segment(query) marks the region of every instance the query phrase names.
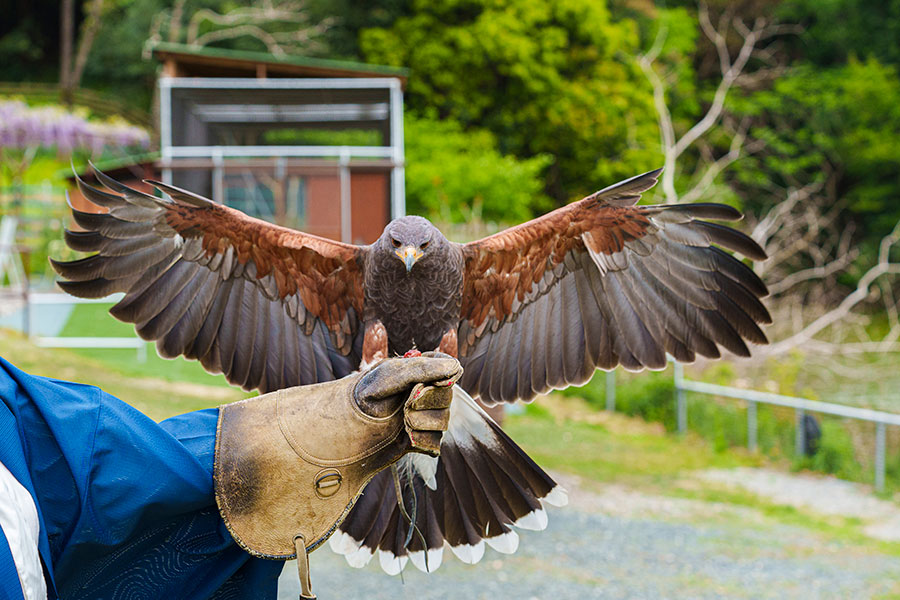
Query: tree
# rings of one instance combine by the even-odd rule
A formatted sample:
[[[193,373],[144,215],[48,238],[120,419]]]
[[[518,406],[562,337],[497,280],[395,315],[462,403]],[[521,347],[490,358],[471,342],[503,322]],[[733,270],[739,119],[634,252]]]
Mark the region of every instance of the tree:
[[[459,124],[451,120],[408,117],[405,124],[406,178],[407,205],[409,212],[428,216],[436,220],[447,222],[459,222],[475,220],[504,223],[515,223],[527,220],[534,214],[545,211],[550,205],[550,201],[543,193],[543,172],[552,162],[552,157],[544,155],[522,160],[499,154],[493,134],[484,130],[464,132]]]
[[[830,70],[801,65],[774,83],[772,89],[756,94],[751,102],[743,101],[736,109],[758,121],[750,135],[765,142],[769,151],[747,161],[742,167],[739,181],[753,184],[761,175],[779,184],[799,187],[804,182],[819,180],[827,174],[836,179],[831,184],[848,211],[846,218],[853,218],[860,227],[859,234],[871,240],[873,245],[900,220],[900,205],[897,201],[897,191],[900,187],[900,78],[895,70],[871,58],[864,62],[852,59],[845,65]],[[754,200],[747,194],[755,205],[765,207],[763,199]]]
[[[495,135],[500,152],[522,158],[550,154],[555,160],[548,170],[546,190],[558,202],[564,202],[659,164],[651,96],[636,64],[628,56],[637,50],[638,38],[633,22],[613,23],[604,2],[591,0],[505,2],[501,0],[456,0],[448,2],[414,1],[411,15],[400,17],[389,27],[363,29],[360,40],[362,53],[369,62],[407,66],[411,71],[407,100],[410,111],[421,115],[432,109],[437,118],[457,121],[465,129],[486,129]]]
[[[900,84],[895,72],[871,59],[864,63],[852,60],[845,66],[824,72],[805,66],[785,67],[783,54],[776,53],[767,41],[797,29],[758,16],[748,25],[727,7],[714,22],[705,4],[699,4],[697,22],[718,55],[719,78],[700,81],[684,59],[684,50],[691,51],[690,16],[682,8],[662,12],[651,48],[638,59],[653,88],[666,167],[661,186],[667,202],[718,199],[735,192],[749,217],[752,234],[771,258],[753,266],[766,281],[773,296],[767,302],[775,321],[773,345],[760,349],[757,355],[779,355],[799,347],[812,351],[832,353],[900,350],[900,309],[891,276],[900,274],[897,246],[900,241],[900,210],[896,203],[896,190],[900,188],[900,147]],[[871,335],[866,314],[872,300],[880,299],[890,325],[881,337]]]
[[[71,106],[73,91],[79,87],[83,74],[94,40],[101,25],[106,0],[90,0],[86,2],[87,14],[83,22],[79,36],[74,61],[72,56],[73,50],[74,13],[75,7],[74,0],[63,0],[61,7],[60,80],[61,96],[66,105]]]
[[[750,25],[727,9],[720,16],[716,26],[712,23],[708,6],[701,2],[698,8],[698,22],[703,33],[712,44],[718,57],[718,78],[703,109],[682,111],[680,123],[669,103],[685,93],[685,83],[676,88],[673,83],[693,74],[684,61],[684,50],[693,46],[691,18],[683,9],[664,11],[660,16],[654,41],[650,49],[638,57],[638,63],[652,86],[665,168],[661,178],[662,193],[668,203],[696,201],[706,196],[723,170],[743,156],[759,147],[758,142],[745,147],[751,120],[747,118],[737,120],[726,109],[726,100],[734,88],[740,88],[742,79],[750,77],[758,79],[765,70],[757,69],[751,73],[748,68],[752,57],[765,54],[769,40],[790,31],[787,27],[758,16]],[[683,176],[684,191],[680,194],[675,187],[676,178],[685,168],[689,150],[695,154],[688,163],[694,171]],[[741,40],[734,51],[729,45],[728,37],[733,31]],[[665,51],[670,55],[660,69],[656,64]],[[715,155],[717,145],[722,146],[724,140],[727,151]],[[697,90],[688,83],[688,97]],[[675,32],[674,40],[669,42],[670,32]]]
[[[766,353],[782,353],[797,346],[825,353],[900,350],[900,303],[900,255],[900,207],[897,202],[900,175],[900,81],[895,70],[871,58],[864,62],[851,59],[844,65],[828,69],[799,66],[741,109],[759,122],[750,134],[765,144],[763,150],[743,161],[735,171],[734,184],[752,210],[763,215],[753,226],[753,235],[766,249],[771,258],[756,269],[768,279],[773,296],[772,307],[781,314],[777,320],[786,326]],[[888,326],[879,331],[871,326],[873,316],[887,317]]]
[[[823,67],[844,66],[850,57],[873,58],[885,64],[900,66],[900,0],[786,0],[776,10],[783,20],[804,24],[805,33],[791,41],[791,49],[796,55],[813,64]]]

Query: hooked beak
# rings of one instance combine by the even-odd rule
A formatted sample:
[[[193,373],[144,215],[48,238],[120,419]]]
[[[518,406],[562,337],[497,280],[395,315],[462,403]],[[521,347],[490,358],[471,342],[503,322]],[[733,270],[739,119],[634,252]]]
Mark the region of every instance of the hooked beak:
[[[407,272],[409,272],[417,260],[423,256],[423,252],[413,246],[405,246],[394,251],[398,258],[405,263]]]

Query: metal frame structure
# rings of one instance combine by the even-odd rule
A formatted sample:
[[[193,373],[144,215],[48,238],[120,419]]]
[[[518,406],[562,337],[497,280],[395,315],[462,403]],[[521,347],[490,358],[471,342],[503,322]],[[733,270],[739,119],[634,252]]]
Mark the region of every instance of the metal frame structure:
[[[221,191],[226,159],[267,158],[336,158],[341,186],[342,239],[350,242],[350,169],[355,159],[383,159],[391,170],[391,219],[405,216],[405,176],[403,130],[403,97],[402,80],[394,77],[368,78],[283,78],[273,79],[239,78],[164,77],[159,78],[160,101],[160,141],[162,176],[165,182],[172,183],[172,165],[175,160],[193,158],[210,159],[213,163],[213,191]],[[177,89],[294,90],[349,90],[384,89],[389,91],[388,123],[390,134],[390,144],[382,146],[252,146],[228,145],[202,146],[173,146],[172,117],[173,91]]]
[[[900,426],[900,414],[800,398],[784,395],[725,386],[686,379],[684,375],[684,365],[670,359],[673,364],[676,408],[677,432],[685,434],[688,428],[686,391],[746,401],[747,412],[748,450],[755,453],[758,449],[757,430],[757,404],[766,404],[791,408],[796,410],[795,454],[803,454],[806,441],[802,420],[807,411],[870,422],[876,425],[875,443],[874,488],[880,492],[884,490],[885,480],[886,429],[888,425]],[[606,375],[606,411],[615,411],[615,371],[608,371]]]

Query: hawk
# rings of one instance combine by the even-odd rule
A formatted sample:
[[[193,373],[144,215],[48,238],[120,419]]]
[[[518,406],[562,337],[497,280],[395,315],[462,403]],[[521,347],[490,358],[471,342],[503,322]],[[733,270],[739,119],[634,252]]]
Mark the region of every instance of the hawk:
[[[464,369],[438,459],[416,455],[401,464],[402,512],[390,472],[375,477],[331,541],[331,547],[359,567],[377,554],[384,570],[395,575],[410,561],[424,571],[438,568],[445,542],[463,562],[478,562],[487,544],[501,552],[516,551],[516,528],[541,529],[548,523],[543,504],[564,504],[567,496],[471,399],[479,398],[488,405],[531,399],[550,390],[585,383],[597,369],[663,369],[669,355],[682,362],[719,357],[722,349],[748,357],[748,344],[768,343],[759,325],[772,322],[761,300],[768,289],[749,267],[721,248],[758,260],[767,258],[760,246],[740,231],[709,221],[732,221],[742,218],[737,209],[717,203],[637,206],[641,193],[655,185],[660,169],[622,181],[536,219],[468,244],[452,243],[426,219],[410,215],[390,222],[379,239],[367,247],[345,244],[268,223],[179,188],[148,180],[167,197],[155,197],[126,187],[98,171],[96,175],[106,190],[76,180],[85,197],[108,210],[104,215],[73,210],[74,221],[85,231],[65,231],[69,247],[96,254],[77,261],[52,263],[63,279],[58,285],[75,296],[95,298],[123,291],[126,296],[111,309],[112,316],[130,323],[166,357],[185,355],[247,390],[269,391],[339,378],[389,356],[436,349],[458,357]],[[412,537],[404,512],[422,533]]]

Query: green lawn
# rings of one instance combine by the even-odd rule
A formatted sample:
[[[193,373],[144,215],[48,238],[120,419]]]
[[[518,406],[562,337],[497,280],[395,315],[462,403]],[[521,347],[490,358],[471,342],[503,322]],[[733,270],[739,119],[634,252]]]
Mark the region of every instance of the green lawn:
[[[577,399],[554,396],[541,399],[530,405],[522,415],[510,415],[504,424],[504,429],[542,466],[551,470],[567,471],[595,482],[616,482],[661,490],[666,489],[687,472],[708,468],[723,468],[760,465],[761,457],[739,450],[718,452],[707,442],[696,436],[690,435],[684,438],[666,434],[662,426],[622,415],[599,412]]]
[[[229,386],[223,375],[213,375],[204,370],[199,362],[179,357],[171,360],[160,358],[156,352],[154,343],[147,342],[147,361],[141,362],[136,361],[136,351],[128,349],[72,349],[74,353],[102,363],[122,374],[137,377],[155,377],[168,381],[178,381],[215,386]],[[131,337],[136,335],[132,324],[120,322],[108,313],[111,304],[78,304],[74,309],[60,336],[67,337]]]

